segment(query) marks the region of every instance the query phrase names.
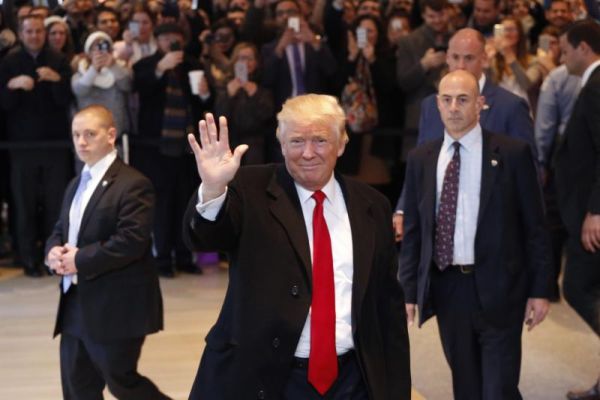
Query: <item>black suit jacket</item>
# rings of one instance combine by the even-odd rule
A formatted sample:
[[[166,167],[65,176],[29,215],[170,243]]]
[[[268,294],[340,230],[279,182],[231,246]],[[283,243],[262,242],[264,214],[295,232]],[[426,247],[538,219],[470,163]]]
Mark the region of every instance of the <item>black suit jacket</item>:
[[[311,259],[305,223],[294,182],[283,165],[268,165],[241,168],[228,190],[227,199],[215,223],[204,220],[196,211],[197,195],[191,199],[184,221],[185,236],[193,249],[200,250],[222,250],[230,255],[229,286],[218,320],[206,337],[206,346],[190,399],[240,400],[261,398],[280,399],[290,373],[294,355],[311,303]],[[362,373],[372,399],[410,399],[409,353],[403,296],[397,277],[390,208],[386,198],[367,186],[341,177],[336,177],[343,190],[352,231],[354,270],[352,302],[352,322],[355,347]]]
[[[151,253],[151,233],[154,208],[154,191],[149,181],[141,174],[117,158],[109,168],[92,195],[82,217],[77,246],[76,265],[78,269],[78,298],[82,310],[84,327],[93,339],[99,342],[107,342],[121,339],[142,337],[163,328],[163,308],[157,273]],[[69,212],[80,178],[76,176],[67,188],[59,220],[46,244],[46,255],[52,247],[64,245],[68,240]],[[61,333],[61,315],[64,297],[61,287],[61,297],[54,335]]]
[[[509,312],[517,307],[524,307],[527,297],[547,298],[550,283],[549,258],[550,251],[545,227],[541,192],[530,146],[522,141],[483,130],[481,191],[475,242],[475,279],[481,307],[487,320],[498,325],[508,323]],[[406,177],[406,196],[404,224],[404,236],[400,261],[400,278],[408,303],[418,304],[421,325],[435,313],[430,301],[429,285],[434,245],[437,161],[443,138],[420,145],[411,152],[408,161]]]
[[[600,67],[596,67],[588,81],[581,91],[577,99],[563,136],[557,148],[555,169],[559,208],[564,223],[570,235],[580,236],[582,223],[586,213],[600,214],[600,151]]]

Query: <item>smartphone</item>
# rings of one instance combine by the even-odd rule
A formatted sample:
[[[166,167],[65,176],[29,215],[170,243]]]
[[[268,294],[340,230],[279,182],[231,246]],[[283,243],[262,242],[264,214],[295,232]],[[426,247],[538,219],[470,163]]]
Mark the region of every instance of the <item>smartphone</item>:
[[[140,25],[138,22],[134,21],[130,21],[128,25],[128,29],[131,33],[134,38],[135,38],[139,37],[140,31]]]
[[[391,25],[392,29],[398,31],[403,29],[403,24],[401,19],[397,18],[396,18],[391,21]]]
[[[293,30],[297,33],[300,31],[300,21],[299,17],[293,16],[288,18],[288,27]]]
[[[361,27],[357,27],[356,29],[357,47],[361,49],[365,48],[367,44],[367,33],[366,28]]]
[[[550,49],[550,45],[551,37],[547,35],[544,34],[539,37],[538,48],[548,53]]]
[[[244,61],[237,61],[234,66],[234,68],[235,78],[239,79],[242,83],[246,83],[248,80],[248,74],[247,63]]]
[[[497,39],[502,39],[504,36],[504,26],[501,24],[495,24],[494,27],[494,38]]]
[[[180,42],[175,40],[176,41],[171,42],[170,45],[170,51],[178,51],[182,50],[182,48]]]
[[[97,47],[100,52],[107,53],[110,51],[110,44],[107,40],[103,40],[99,42],[98,43]]]

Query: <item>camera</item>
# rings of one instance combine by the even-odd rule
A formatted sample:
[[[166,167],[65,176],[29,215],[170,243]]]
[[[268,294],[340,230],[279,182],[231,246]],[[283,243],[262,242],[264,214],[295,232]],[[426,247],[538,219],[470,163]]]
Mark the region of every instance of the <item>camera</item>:
[[[211,45],[211,44],[215,43],[215,39],[216,39],[214,34],[212,33],[210,33],[205,36],[204,41],[207,45]]]
[[[179,41],[172,41],[170,45],[170,51],[178,51],[182,50],[182,49],[181,45]]]

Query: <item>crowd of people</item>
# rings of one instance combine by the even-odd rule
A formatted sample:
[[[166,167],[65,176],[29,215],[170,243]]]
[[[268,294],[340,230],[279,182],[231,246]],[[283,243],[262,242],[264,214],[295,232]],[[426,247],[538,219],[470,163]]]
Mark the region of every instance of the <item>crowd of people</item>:
[[[453,76],[485,99],[473,102],[482,132],[495,132],[524,141],[536,165],[535,171],[544,191],[544,224],[549,230],[548,260],[552,260],[551,289],[528,294],[556,300],[560,297],[558,285],[563,250],[568,241],[570,256],[581,265],[593,261],[577,253],[572,237],[583,223],[586,250],[591,252],[600,246],[593,204],[583,218],[586,204],[580,200],[578,212],[564,212],[575,204],[564,193],[565,182],[573,182],[595,169],[580,159],[580,174],[566,178],[560,163],[572,165],[576,157],[565,148],[565,132],[584,83],[591,81],[587,66],[595,65],[600,49],[588,42],[593,35],[565,39],[565,30],[578,20],[600,21],[600,10],[595,0],[457,0],[356,0],[227,0],[199,1],[67,0],[61,3],[51,0],[40,6],[21,1],[5,2],[0,9],[0,153],[0,203],[8,205],[0,220],[0,253],[12,253],[27,275],[35,278],[46,274],[44,242],[60,217],[62,196],[70,179],[82,170],[86,148],[74,155],[71,121],[78,112],[100,104],[113,115],[115,148],[121,158],[149,178],[157,196],[151,220],[152,256],[160,275],[173,278],[177,271],[201,273],[195,256],[185,244],[184,214],[201,181],[187,133],[200,133],[198,123],[208,113],[226,117],[231,147],[249,145],[240,161],[244,165],[258,165],[291,160],[281,139],[276,116],[288,99],[311,93],[338,97],[347,119],[347,136],[335,169],[379,190],[397,208],[392,220],[397,243],[408,237],[400,276],[407,299],[408,318],[413,318],[415,306],[427,306],[415,281],[418,261],[415,234],[421,180],[403,188],[408,155],[416,146],[442,137],[450,130],[437,87],[445,76]],[[578,288],[586,283],[569,275],[565,294],[596,332],[599,321]],[[543,317],[544,304],[526,303],[536,325]],[[542,216],[539,208],[520,207],[516,214]],[[536,179],[515,184],[518,191],[530,190]],[[479,90],[471,88],[471,79],[459,76],[462,69],[474,76]],[[537,220],[522,228],[530,233],[538,229]],[[563,186],[557,197],[554,175]],[[592,140],[581,151],[592,149],[599,144]],[[598,118],[591,106],[587,118]],[[588,64],[572,64],[576,56]],[[470,256],[460,267],[473,265]],[[455,391],[466,390],[455,381]],[[445,347],[448,356],[457,350]],[[446,327],[450,338],[455,328]],[[525,253],[515,249],[518,259]]]

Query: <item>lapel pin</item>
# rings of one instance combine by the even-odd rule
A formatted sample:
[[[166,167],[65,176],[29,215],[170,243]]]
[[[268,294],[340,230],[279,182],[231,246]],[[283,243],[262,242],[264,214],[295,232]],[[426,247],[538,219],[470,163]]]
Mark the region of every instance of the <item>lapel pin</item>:
[[[487,104],[484,104],[482,108],[483,110],[487,110],[491,107]]]
[[[106,187],[108,183],[108,182],[107,180],[103,180],[102,183],[102,187]]]
[[[491,162],[492,167],[496,167],[498,165],[498,161],[496,159],[492,159]]]

